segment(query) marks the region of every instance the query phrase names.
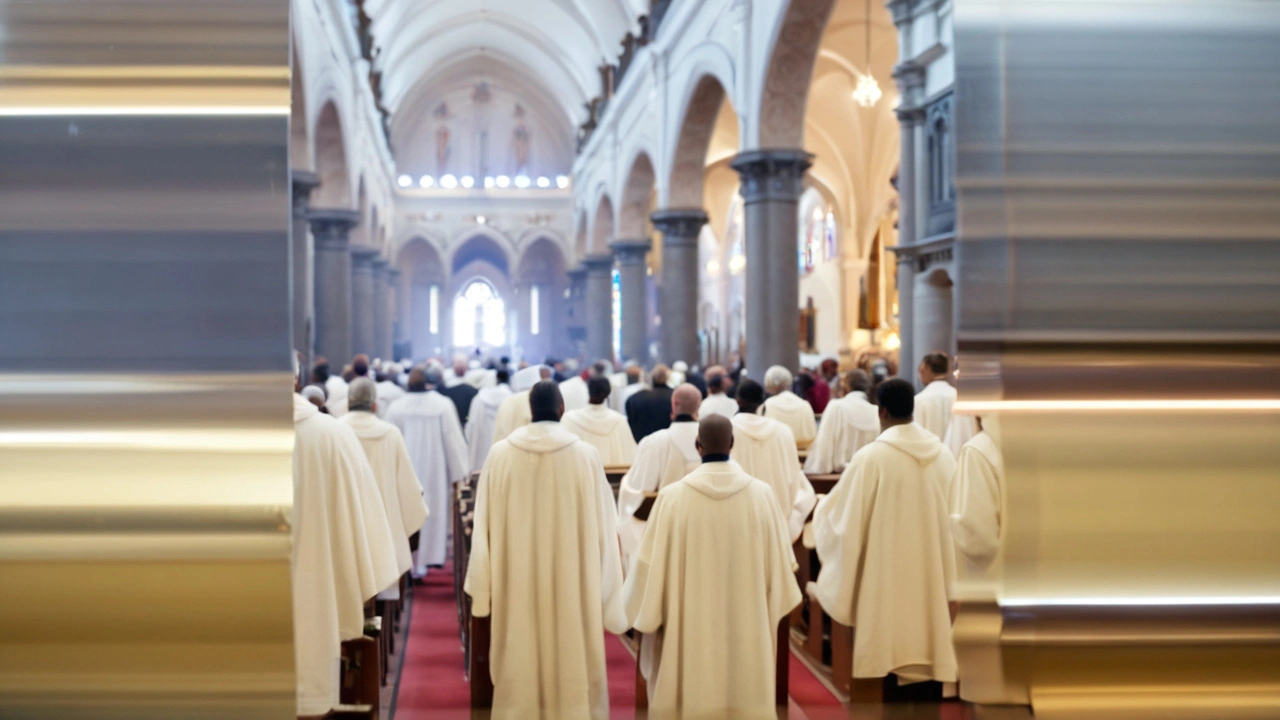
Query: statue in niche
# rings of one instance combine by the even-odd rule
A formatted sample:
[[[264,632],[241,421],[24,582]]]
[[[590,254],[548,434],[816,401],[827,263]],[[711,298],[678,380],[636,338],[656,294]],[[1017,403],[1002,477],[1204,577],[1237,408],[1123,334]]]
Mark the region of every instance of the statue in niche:
[[[530,133],[526,125],[525,117],[526,112],[522,105],[517,103],[514,109],[513,146],[515,154],[516,166],[516,174],[523,174],[527,172],[530,152]]]
[[[448,122],[451,118],[447,104],[442,101],[431,114],[437,120],[438,124],[436,131],[436,152],[437,174],[442,175],[446,174],[451,152],[451,138]]]

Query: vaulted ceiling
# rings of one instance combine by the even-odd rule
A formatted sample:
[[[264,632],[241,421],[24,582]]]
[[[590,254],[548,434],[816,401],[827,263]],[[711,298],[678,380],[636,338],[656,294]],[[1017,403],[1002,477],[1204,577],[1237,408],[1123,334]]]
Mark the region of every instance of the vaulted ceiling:
[[[482,82],[524,97],[533,110],[559,124],[566,139],[571,138],[577,124],[585,118],[584,105],[599,92],[598,65],[616,60],[624,34],[637,28],[637,17],[647,11],[648,0],[366,0],[363,7],[372,19],[373,43],[381,50],[375,63],[382,74],[383,103],[392,114],[392,137],[411,137],[441,97]]]

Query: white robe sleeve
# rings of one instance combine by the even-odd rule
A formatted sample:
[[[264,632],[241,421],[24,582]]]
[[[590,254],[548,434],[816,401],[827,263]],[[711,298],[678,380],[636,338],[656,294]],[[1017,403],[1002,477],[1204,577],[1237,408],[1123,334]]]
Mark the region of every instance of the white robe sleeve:
[[[597,456],[589,469],[595,475],[596,499],[600,530],[599,534],[601,569],[602,618],[605,630],[619,635],[629,628],[624,605],[623,590],[623,572],[612,489]]]
[[[816,549],[822,564],[815,593],[824,610],[836,621],[849,626],[855,625],[855,605],[858,593],[858,569],[865,549],[867,529],[872,502],[879,480],[877,470],[857,461],[856,457],[826,498],[816,509],[813,524]]]
[[[768,556],[766,568],[767,595],[770,618],[770,628],[774,627],[802,601],[803,597],[797,582],[795,573],[798,568],[793,548],[793,544],[798,532],[788,540],[788,525],[776,503],[769,503],[771,510],[772,527],[768,528]],[[808,494],[813,497],[812,486]]]
[[[465,479],[470,473],[469,456],[467,446],[462,431],[460,421],[456,413],[443,413],[444,434],[448,481],[451,487],[453,482]]]
[[[396,437],[395,442],[397,450],[396,465],[396,489],[403,527],[410,536],[421,528],[429,514],[429,510],[425,503],[423,489],[414,469],[401,433],[397,429],[392,431]]]
[[[975,416],[968,415],[957,415],[953,414],[947,427],[943,441],[944,445],[949,449],[954,456],[959,457],[962,448],[967,443],[979,432]]]
[[[969,561],[980,567],[988,566],[998,553],[1000,542],[1000,524],[1001,490],[995,468],[981,453],[970,446],[960,452],[956,476],[952,489],[952,530],[957,547]]]
[[[810,512],[814,509],[817,500],[814,489],[803,471],[797,470],[794,474],[794,479],[792,485],[792,493],[793,503],[789,514],[788,525],[790,541],[794,543],[801,535]]]
[[[464,583],[464,591],[471,599],[471,614],[476,617],[488,617],[491,612],[491,595],[492,587],[488,524],[489,504],[489,478],[494,455],[491,454],[478,478],[473,510],[473,525],[467,571]]]
[[[849,458],[839,457],[841,448],[845,445],[841,436],[846,432],[844,415],[839,409],[839,405],[832,403],[818,428],[816,437],[810,448],[804,467],[805,472],[817,474],[830,473],[843,468]]]
[[[659,488],[665,465],[665,451],[671,444],[662,441],[660,436],[650,435],[639,443],[633,464],[620,482],[617,504],[617,517],[624,520],[633,516],[644,501],[646,492],[656,492]]]

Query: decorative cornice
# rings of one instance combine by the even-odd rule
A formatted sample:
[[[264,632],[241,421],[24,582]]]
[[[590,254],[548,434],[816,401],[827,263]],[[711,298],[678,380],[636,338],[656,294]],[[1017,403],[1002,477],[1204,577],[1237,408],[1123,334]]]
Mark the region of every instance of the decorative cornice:
[[[742,196],[746,204],[772,200],[796,201],[803,190],[803,181],[805,173],[812,164],[814,155],[803,150],[791,149],[762,149],[739,153],[730,164],[740,175]]]
[[[613,252],[619,266],[628,266],[643,265],[651,246],[651,241],[647,239],[618,239],[608,245]]]
[[[293,217],[302,218],[306,217],[309,208],[311,192],[320,185],[319,177],[313,172],[297,170],[291,170],[291,182],[293,209]]]
[[[385,276],[390,267],[390,263],[388,259],[380,254],[372,260],[372,265],[375,275],[381,275]]]
[[[352,247],[350,251],[352,258],[352,263],[353,271],[373,273],[374,263],[379,254],[377,250],[365,247]]]
[[[310,225],[317,250],[334,250],[347,252],[350,245],[350,230],[359,223],[360,215],[357,211],[338,209],[312,209],[305,216]]]
[[[582,261],[585,271],[589,274],[598,274],[602,273],[607,274],[611,271],[614,260],[613,256],[609,254],[600,254],[596,255],[587,255]]]
[[[663,241],[664,245],[688,244],[695,243],[702,228],[708,221],[708,214],[700,209],[667,209],[654,212],[651,216],[651,220],[656,228],[664,235]]]

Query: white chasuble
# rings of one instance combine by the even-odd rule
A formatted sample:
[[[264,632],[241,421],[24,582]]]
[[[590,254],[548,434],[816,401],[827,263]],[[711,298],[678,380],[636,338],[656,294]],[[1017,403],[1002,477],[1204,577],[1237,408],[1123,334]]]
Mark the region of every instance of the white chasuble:
[[[865,393],[856,391],[840,399],[831,401],[824,412],[814,443],[810,446],[804,469],[807,473],[823,474],[842,471],[856,452],[879,435],[880,427],[877,407],[868,402]]]
[[[353,410],[339,420],[353,429],[374,472],[395,544],[396,560],[400,575],[409,572],[413,566],[408,537],[419,531],[428,516],[428,509],[423,498],[423,489],[414,470],[402,435],[396,427],[378,419],[371,413]],[[389,588],[383,588],[378,597],[389,600],[399,599],[399,584],[395,583]]]
[[[971,415],[953,413],[942,441],[958,460],[962,448],[981,431],[978,425],[978,417]]]
[[[391,405],[395,401],[404,396],[407,393],[395,383],[390,381],[384,381],[377,384],[376,389],[377,406],[376,413],[378,418],[385,419]]]
[[[957,548],[970,564],[970,571],[980,571],[992,565],[1000,550],[1004,489],[1004,471],[1002,455],[992,436],[985,432],[980,432],[963,447],[957,461],[957,469],[951,497],[952,524]]]
[[[699,408],[699,414],[700,418],[704,418],[712,414],[717,414],[727,418],[732,418],[739,410],[736,400],[728,397],[723,393],[714,393],[705,398]]]
[[[915,396],[914,415],[915,422],[935,435],[941,440],[945,438],[952,416],[952,410],[957,397],[957,389],[944,380],[935,380],[929,384]]]
[[[584,408],[588,406],[590,399],[587,383],[578,374],[558,384],[564,404],[564,409],[566,413]]]
[[[610,716],[604,632],[623,633],[628,627],[622,599],[622,575],[612,494],[597,452],[554,422],[538,422],[519,429],[494,446],[478,481],[471,554],[464,589],[471,598],[473,615],[491,618],[490,671],[494,686],[493,719],[498,720],[604,720]]]
[[[583,408],[566,412],[560,422],[564,428],[592,446],[600,453],[604,467],[624,466],[629,468],[635,461],[637,446],[625,416],[603,405],[589,405]]]
[[[957,664],[953,646],[948,602],[955,599],[956,567],[947,498],[955,461],[937,437],[914,423],[889,428],[856,455],[832,491],[815,510],[813,523],[816,548],[822,563],[814,594],[833,619],[854,627],[853,677],[874,678],[896,673],[903,681],[935,680],[948,683],[957,679]]]
[[[803,530],[805,521],[817,501],[812,485],[801,469],[794,438],[789,427],[773,419],[747,413],[740,413],[731,418],[734,429],[734,446],[730,456],[748,474],[769,484],[773,489],[780,508],[787,519],[791,541],[797,540]]]
[[[481,389],[473,399],[465,429],[465,436],[469,453],[471,472],[479,472],[493,443],[499,409],[505,399],[511,396],[509,385],[503,384]]]
[[[768,398],[760,408],[759,414],[777,420],[790,428],[795,439],[799,443],[807,445],[813,441],[817,434],[817,426],[815,412],[808,401],[788,390]]]
[[[409,393],[395,402],[388,414],[388,421],[400,430],[404,438],[413,467],[422,486],[427,507],[432,510],[421,527],[415,574],[424,575],[429,565],[444,565],[448,549],[447,536],[450,523],[450,495],[454,483],[467,477],[469,473],[469,459],[458,416],[452,401],[435,391]]]
[[[295,393],[294,402],[295,442],[293,457],[294,502],[291,515],[294,640],[298,715],[324,715],[338,703],[341,642],[363,635],[365,602],[398,579],[394,537],[370,466],[352,430]]]
[[[495,417],[492,441],[493,445],[506,438],[516,429],[532,423],[531,409],[529,403],[529,391],[528,389],[511,394],[500,403]]]
[[[680,480],[699,466],[701,459],[695,445],[698,429],[698,422],[674,422],[670,427],[647,436],[639,443],[634,462],[620,483],[617,502],[620,538],[624,568],[629,569],[639,547],[646,523],[634,515],[644,502],[646,493],[655,493],[667,486]]]
[[[801,601],[788,529],[771,488],[728,461],[704,464],[681,481],[662,489],[654,506],[636,562],[624,588],[628,618],[645,639],[655,637],[653,656],[641,664],[648,684],[650,717],[738,720],[771,720],[776,717],[775,690],[778,624]]]

